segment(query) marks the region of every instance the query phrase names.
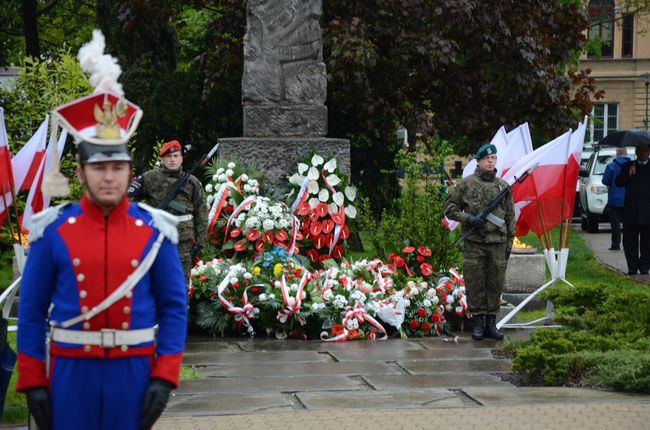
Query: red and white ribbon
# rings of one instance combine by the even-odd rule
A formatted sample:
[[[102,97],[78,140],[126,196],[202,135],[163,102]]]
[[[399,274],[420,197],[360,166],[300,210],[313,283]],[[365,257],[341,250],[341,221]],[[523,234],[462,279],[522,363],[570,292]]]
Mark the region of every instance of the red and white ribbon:
[[[302,203],[307,199],[308,195],[308,189],[309,179],[306,175],[302,183],[299,191],[296,198],[293,203],[291,208],[291,212],[294,213],[301,203]]]
[[[385,340],[387,337],[387,332],[379,322],[367,313],[361,304],[357,303],[354,307],[348,306],[345,311],[345,315],[342,322],[343,332],[337,336],[329,337],[329,334],[325,331],[321,333],[320,337],[322,341],[329,342],[342,341],[347,339],[349,335],[349,332],[347,328],[347,323],[353,319],[356,319],[359,323],[360,328],[365,320],[367,322],[379,330],[384,335],[378,340]]]
[[[291,315],[295,315],[296,320],[302,325],[307,324],[304,316],[300,315],[300,309],[302,301],[302,296],[305,286],[309,279],[309,272],[305,269],[299,284],[293,304],[290,303],[291,296],[289,287],[287,286],[285,276],[283,275],[280,282],[280,287],[285,307],[285,308],[279,311],[277,316],[277,320],[282,323],[286,323]]]
[[[217,291],[217,296],[219,300],[229,313],[233,314],[238,325],[243,323],[250,335],[254,336],[254,330],[249,320],[256,317],[259,313],[259,309],[254,307],[253,305],[248,302],[247,290],[253,286],[246,287],[242,295],[242,307],[235,306],[223,296],[223,292],[228,286],[232,277],[230,273],[228,273],[219,285]]]
[[[209,214],[210,223],[209,224],[208,231],[212,231],[222,211],[225,206],[225,203],[230,193],[230,182],[226,182],[221,185],[217,194],[214,200],[211,208]]]
[[[256,195],[252,195],[243,200],[234,210],[227,222],[225,231],[224,242],[228,241],[228,235],[231,224],[236,219],[238,215],[246,209],[255,201],[257,197]]]

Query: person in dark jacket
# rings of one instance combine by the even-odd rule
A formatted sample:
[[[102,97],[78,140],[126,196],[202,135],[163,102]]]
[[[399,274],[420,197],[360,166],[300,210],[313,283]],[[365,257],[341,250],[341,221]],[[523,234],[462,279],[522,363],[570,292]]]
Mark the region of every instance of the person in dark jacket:
[[[625,196],[625,187],[619,187],[614,183],[616,178],[621,171],[621,166],[631,160],[627,155],[627,148],[616,148],[616,157],[606,167],[602,180],[603,184],[608,187],[608,195],[607,210],[609,215],[611,228],[611,245],[609,250],[620,250],[621,232],[620,226],[622,218],[623,208]]]
[[[624,164],[621,168],[621,172],[615,180],[616,185],[625,187],[625,195],[623,215],[623,244],[629,275],[634,275],[638,273],[647,274],[650,268],[650,164],[649,160],[650,152],[650,145],[641,145],[636,148],[637,159]]]

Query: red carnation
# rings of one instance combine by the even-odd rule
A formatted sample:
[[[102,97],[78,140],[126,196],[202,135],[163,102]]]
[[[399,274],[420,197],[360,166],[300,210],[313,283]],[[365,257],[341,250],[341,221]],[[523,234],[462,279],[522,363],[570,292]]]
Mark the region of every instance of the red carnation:
[[[431,329],[431,327],[429,323],[427,322],[423,322],[422,326],[422,330],[426,332],[429,332]]]
[[[439,314],[438,313],[434,313],[431,318],[432,322],[437,323],[441,321],[441,318]]]
[[[426,311],[423,307],[419,307],[417,311],[417,315],[420,317],[425,317],[426,315]]]
[[[421,272],[423,276],[430,276],[433,272],[432,266],[430,264],[426,263],[422,263],[420,266]]]
[[[419,325],[418,321],[414,320],[412,320],[411,319],[410,324],[411,329],[416,329],[420,326]]]
[[[415,249],[415,248],[411,246],[408,246],[402,249],[402,253],[409,254],[416,250]]]
[[[432,254],[431,250],[427,247],[426,247],[420,246],[422,247],[418,247],[418,253],[419,253],[423,256],[431,256]]]

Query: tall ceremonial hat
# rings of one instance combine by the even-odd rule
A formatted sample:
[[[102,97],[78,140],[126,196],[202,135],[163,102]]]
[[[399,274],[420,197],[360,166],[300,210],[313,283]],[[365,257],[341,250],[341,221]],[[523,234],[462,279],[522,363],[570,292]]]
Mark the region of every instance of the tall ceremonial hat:
[[[90,82],[94,89],[94,93],[58,107],[53,111],[53,116],[68,130],[75,140],[80,163],[95,163],[109,161],[131,161],[131,156],[126,143],[136,130],[143,113],[139,106],[126,99],[121,85],[117,81],[122,71],[115,58],[104,53],[105,39],[100,30],[94,30],[92,40],[80,48],[78,56],[82,69],[90,75]]]

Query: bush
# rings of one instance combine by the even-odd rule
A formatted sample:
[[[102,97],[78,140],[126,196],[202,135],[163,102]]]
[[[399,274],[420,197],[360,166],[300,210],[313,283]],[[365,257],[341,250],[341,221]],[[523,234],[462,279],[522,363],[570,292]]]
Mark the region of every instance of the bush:
[[[398,155],[397,164],[404,177],[401,188],[401,193],[395,211],[384,211],[379,222],[375,220],[368,201],[364,203],[359,227],[370,235],[377,256],[386,258],[392,252],[398,253],[405,245],[429,247],[433,253],[431,260],[435,270],[444,270],[458,265],[461,253],[453,245],[455,234],[451,234],[441,222],[446,194],[446,185],[439,182],[439,174],[435,171],[449,151],[445,145],[439,145],[430,158],[419,162],[417,154],[401,151]]]

